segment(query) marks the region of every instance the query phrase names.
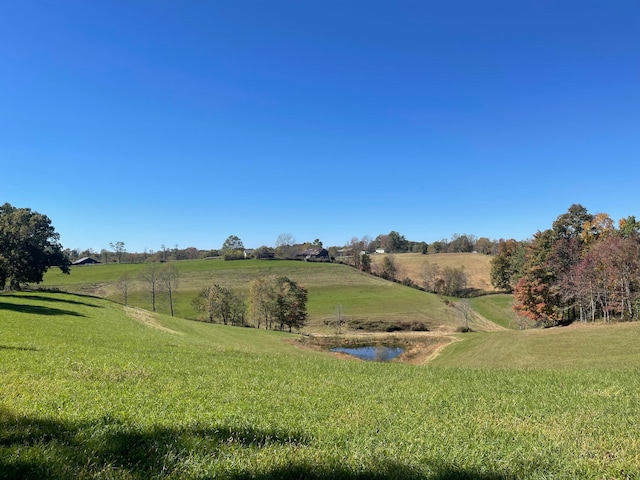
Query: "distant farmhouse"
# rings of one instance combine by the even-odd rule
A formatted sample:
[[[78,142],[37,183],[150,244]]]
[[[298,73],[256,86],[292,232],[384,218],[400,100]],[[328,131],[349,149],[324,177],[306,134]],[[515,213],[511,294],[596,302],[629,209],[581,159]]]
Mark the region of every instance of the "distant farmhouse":
[[[305,261],[317,261],[326,262],[330,261],[329,253],[326,249],[319,247],[311,248],[306,249],[301,253],[297,256],[303,257]]]
[[[71,265],[91,265],[100,264],[101,262],[90,257],[83,257],[71,263]]]

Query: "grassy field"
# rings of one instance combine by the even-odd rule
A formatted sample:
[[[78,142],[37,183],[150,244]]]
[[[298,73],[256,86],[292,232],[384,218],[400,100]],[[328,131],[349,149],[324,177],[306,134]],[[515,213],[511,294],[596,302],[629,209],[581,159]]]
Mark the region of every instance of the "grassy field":
[[[517,316],[512,309],[514,301],[512,295],[504,294],[494,294],[492,295],[486,295],[469,299],[469,303],[473,310],[479,315],[507,329],[515,329],[519,328],[520,323]]]
[[[479,293],[489,293],[496,292],[490,281],[491,261],[492,257],[488,255],[468,253],[453,253],[425,255],[417,253],[405,253],[401,254],[393,254],[398,270],[398,274],[401,278],[408,277],[420,286],[423,283],[421,278],[424,265],[428,263],[436,265],[441,268],[449,267],[458,268],[463,268],[467,276],[468,283],[468,287]],[[381,265],[386,254],[376,254],[371,256],[373,265]]]
[[[246,294],[250,280],[258,276],[287,276],[305,286],[309,293],[308,307],[309,317],[308,330],[316,331],[331,330],[326,324],[335,321],[337,308],[340,304],[343,313],[352,327],[364,325],[379,324],[383,325],[400,322],[421,322],[431,330],[454,330],[464,324],[460,313],[442,298],[368,275],[341,264],[303,262],[295,261],[265,261],[253,260],[241,261],[199,260],[175,262],[180,271],[180,281],[175,303],[176,315],[185,318],[197,318],[197,313],[191,305],[191,301],[203,287],[215,282],[228,286]],[[73,267],[71,275],[65,275],[54,269],[47,273],[43,284],[44,288],[58,288],[66,291],[101,296],[118,301],[123,301],[114,284],[124,272],[128,272],[134,277],[138,277],[145,265],[111,264],[95,266]],[[130,294],[129,304],[151,310],[151,301],[145,285],[138,281]],[[157,303],[158,312],[169,313],[169,308],[165,298],[160,298]],[[483,324],[476,324],[476,329],[484,329]]]
[[[383,479],[459,479],[639,478],[640,474],[640,348],[638,324],[531,331],[510,331],[464,335],[428,366],[370,363],[338,359],[326,353],[298,348],[295,335],[192,322],[132,309],[94,297],[55,293],[21,293],[0,296],[0,478],[93,478],[116,479],[177,478],[284,479],[302,478]]]

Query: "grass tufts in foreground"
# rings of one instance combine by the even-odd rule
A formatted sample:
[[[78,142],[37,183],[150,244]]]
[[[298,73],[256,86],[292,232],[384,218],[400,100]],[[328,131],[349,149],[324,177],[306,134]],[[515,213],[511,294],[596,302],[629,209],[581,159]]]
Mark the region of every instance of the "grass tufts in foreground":
[[[62,294],[0,295],[0,478],[94,478],[127,479],[157,478],[358,479],[455,479],[638,478],[640,474],[640,373],[638,356],[629,356],[625,368],[596,369],[580,367],[522,369],[453,367],[453,355],[438,368],[339,360],[326,353],[297,349],[293,335],[198,323],[157,315],[152,322],[131,315],[120,305],[96,298]],[[508,343],[522,331],[496,333]],[[623,332],[637,337],[638,329]]]

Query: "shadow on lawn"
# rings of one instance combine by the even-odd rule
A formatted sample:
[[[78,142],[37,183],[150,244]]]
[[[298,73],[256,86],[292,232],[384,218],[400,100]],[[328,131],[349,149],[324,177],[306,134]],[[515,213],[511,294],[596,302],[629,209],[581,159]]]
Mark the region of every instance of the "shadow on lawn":
[[[0,298],[5,297],[33,300],[34,301],[50,302],[55,303],[63,303],[73,305],[94,307],[95,308],[103,308],[102,306],[91,303],[89,301],[75,300],[68,298],[56,298],[57,292],[48,291],[47,294],[29,294],[31,293],[15,294],[9,293],[0,295]],[[95,300],[95,297],[87,295],[76,294],[71,294],[79,299],[86,298]],[[63,295],[67,296],[72,295],[66,293]]]
[[[296,447],[308,445],[310,440],[301,435],[284,431],[247,428],[236,429],[225,427],[187,427],[139,429],[108,418],[89,423],[76,423],[49,419],[18,416],[6,410],[0,410],[0,479],[33,478],[56,480],[79,477],[105,477],[140,479],[163,477],[190,478],[189,467],[195,455],[212,458],[229,457],[238,447],[256,450],[273,447],[278,445]],[[401,480],[442,480],[465,479],[490,480],[516,478],[506,474],[485,474],[435,463],[429,465],[430,475],[392,460],[381,461],[373,467],[351,470],[338,459],[326,459],[321,465],[297,463],[260,472],[252,470],[237,470],[227,473],[216,472],[215,478],[268,480],[307,479],[381,480],[389,478]],[[209,475],[198,472],[198,478],[214,478],[213,474]]]
[[[86,316],[75,311],[57,308],[41,306],[37,305],[19,304],[0,302],[0,310],[11,311],[19,313],[23,313],[37,315],[53,316],[62,315],[67,315],[81,317],[86,317]]]

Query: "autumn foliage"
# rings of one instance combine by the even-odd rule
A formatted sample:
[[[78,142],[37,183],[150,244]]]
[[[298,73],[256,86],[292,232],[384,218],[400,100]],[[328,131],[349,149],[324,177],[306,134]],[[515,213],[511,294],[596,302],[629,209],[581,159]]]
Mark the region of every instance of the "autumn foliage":
[[[524,244],[525,252],[521,265],[514,263],[513,256],[515,251],[514,244],[505,244],[494,260],[492,274],[494,285],[504,289],[512,289],[515,297],[515,309],[517,313],[542,325],[549,326],[575,321],[616,320],[636,320],[640,314],[640,226],[632,216],[621,220],[617,229],[608,215],[600,213],[591,216],[582,205],[572,205],[568,212],[558,217],[550,229],[536,233],[531,241]]]

